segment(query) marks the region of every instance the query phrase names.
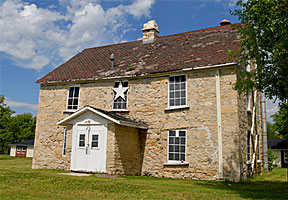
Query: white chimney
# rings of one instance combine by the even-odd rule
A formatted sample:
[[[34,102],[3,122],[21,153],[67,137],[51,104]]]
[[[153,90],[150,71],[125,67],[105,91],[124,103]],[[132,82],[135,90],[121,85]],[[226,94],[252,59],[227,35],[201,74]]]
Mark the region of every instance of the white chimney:
[[[155,41],[157,39],[159,31],[158,26],[155,20],[151,20],[149,21],[143,25],[143,30],[142,28],[143,34],[143,43],[147,43]]]

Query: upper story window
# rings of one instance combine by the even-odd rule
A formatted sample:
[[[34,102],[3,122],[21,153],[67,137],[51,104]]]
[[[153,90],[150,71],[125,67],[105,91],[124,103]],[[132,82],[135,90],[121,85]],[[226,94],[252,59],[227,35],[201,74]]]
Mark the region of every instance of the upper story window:
[[[168,162],[184,162],[186,159],[186,130],[181,129],[179,130],[169,130],[168,135]]]
[[[128,81],[116,81],[114,82],[113,95],[113,109],[126,109],[127,107],[128,89]]]
[[[79,95],[80,87],[78,86],[70,86],[69,89],[68,93],[67,110],[76,110],[78,109],[79,99]]]
[[[187,80],[186,75],[181,75],[179,76],[170,76],[169,79],[169,107],[187,106]]]

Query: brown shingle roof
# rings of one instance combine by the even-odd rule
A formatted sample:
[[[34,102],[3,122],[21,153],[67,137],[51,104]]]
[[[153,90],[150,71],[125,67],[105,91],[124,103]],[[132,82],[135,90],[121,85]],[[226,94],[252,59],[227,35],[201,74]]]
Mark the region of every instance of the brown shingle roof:
[[[222,64],[228,63],[228,50],[239,48],[239,43],[240,37],[236,30],[232,29],[230,25],[228,25],[187,32],[173,35],[158,37],[156,41],[144,44],[140,41],[136,41],[111,45],[86,49],[52,71],[37,81],[37,83],[45,83],[69,81],[84,80],[90,80],[120,76],[132,76],[143,75],[162,72],[174,71],[189,68]],[[111,62],[109,58],[112,53],[115,55],[115,67],[111,69]]]

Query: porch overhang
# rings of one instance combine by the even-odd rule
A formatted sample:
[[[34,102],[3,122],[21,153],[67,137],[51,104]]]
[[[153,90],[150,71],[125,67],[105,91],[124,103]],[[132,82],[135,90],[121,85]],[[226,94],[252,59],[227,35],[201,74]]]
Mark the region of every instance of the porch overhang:
[[[78,110],[74,113],[63,119],[57,122],[57,125],[67,126],[69,124],[69,120],[70,121],[89,111],[93,113],[119,125],[137,128],[142,129],[148,129],[147,125],[144,124],[127,118],[120,115],[114,113],[89,106],[86,106]]]

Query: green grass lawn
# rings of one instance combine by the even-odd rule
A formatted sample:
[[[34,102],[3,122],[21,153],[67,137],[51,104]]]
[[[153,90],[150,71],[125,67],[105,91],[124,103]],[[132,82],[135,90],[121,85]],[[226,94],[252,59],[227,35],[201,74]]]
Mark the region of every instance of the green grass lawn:
[[[188,180],[170,179],[146,177],[126,176],[122,176],[121,179],[101,178],[94,175],[83,177],[68,176],[56,174],[66,172],[62,170],[31,170],[31,164],[32,160],[28,158],[12,158],[8,156],[0,155],[0,199],[71,199],[159,199],[226,199],[288,199],[287,169],[275,169],[271,172],[264,172],[262,176],[257,176],[242,183],[232,183],[221,181],[210,181]]]

